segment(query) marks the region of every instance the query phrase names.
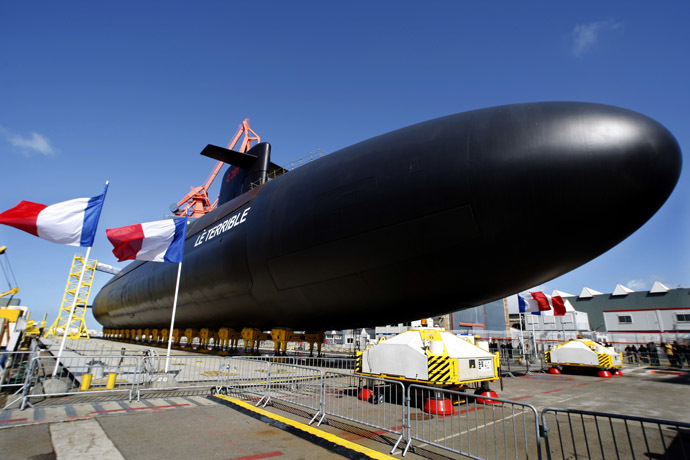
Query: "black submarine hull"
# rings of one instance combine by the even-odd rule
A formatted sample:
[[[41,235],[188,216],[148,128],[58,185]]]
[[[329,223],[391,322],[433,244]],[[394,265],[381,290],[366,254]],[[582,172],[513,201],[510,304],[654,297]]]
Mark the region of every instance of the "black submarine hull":
[[[300,167],[238,197],[189,225],[176,315],[176,327],[236,328],[253,327],[266,330],[277,327],[316,331],[397,323],[479,305],[548,281],[586,263],[616,245],[645,223],[665,203],[680,175],[682,156],[676,139],[661,124],[638,113],[606,105],[570,102],[544,102],[493,107],[439,118],[372,138]],[[104,286],[93,303],[93,315],[106,328],[168,327],[170,321],[177,267],[175,263],[133,262]]]

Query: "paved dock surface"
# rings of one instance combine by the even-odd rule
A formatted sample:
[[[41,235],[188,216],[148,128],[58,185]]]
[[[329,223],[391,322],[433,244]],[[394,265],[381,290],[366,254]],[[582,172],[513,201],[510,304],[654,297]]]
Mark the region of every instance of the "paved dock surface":
[[[39,460],[84,458],[142,460],[206,459],[244,460],[272,458],[297,459],[334,459],[343,457],[317,445],[255,419],[238,413],[205,397],[194,396],[182,398],[157,399],[140,402],[106,402],[32,409],[12,412],[13,419],[6,419],[5,424],[15,425],[0,430],[0,443],[3,460]]]
[[[5,460],[24,459],[38,460],[80,458],[145,459],[210,459],[243,460],[271,458],[302,459],[344,458],[335,451],[324,448],[261,420],[226,406],[200,392],[196,394],[162,396],[157,394],[140,401],[110,400],[94,397],[49,398],[23,411],[16,409],[0,411],[0,458]],[[690,422],[690,374],[683,370],[636,368],[625,368],[624,376],[605,379],[587,375],[556,375],[536,373],[505,379],[503,392],[494,384],[499,397],[533,405],[538,410],[547,407],[569,408]],[[351,441],[384,454],[388,454],[394,441],[391,435],[345,422],[338,421],[330,425],[322,424],[318,429],[347,441]],[[298,410],[290,411],[278,402],[265,410],[307,425],[309,417]],[[446,457],[410,451],[405,458],[413,460],[424,458],[442,459]],[[393,457],[401,458],[399,448]]]

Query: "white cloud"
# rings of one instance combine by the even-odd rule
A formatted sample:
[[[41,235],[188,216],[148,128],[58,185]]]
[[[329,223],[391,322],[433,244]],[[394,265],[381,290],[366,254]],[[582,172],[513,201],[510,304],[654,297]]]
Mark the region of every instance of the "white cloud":
[[[628,281],[625,285],[629,288],[635,291],[645,291],[650,290],[651,286],[647,280],[643,280],[639,279],[637,280],[632,280]]]
[[[622,23],[612,20],[607,20],[605,21],[597,21],[585,24],[580,24],[576,25],[572,32],[573,38],[573,54],[577,57],[581,57],[593,47],[597,42],[599,37],[599,33],[604,30],[617,30],[622,27]]]
[[[23,136],[12,132],[1,126],[0,127],[0,135],[13,146],[24,154],[29,155],[36,153],[47,156],[51,156],[55,154],[55,150],[48,139],[44,136],[36,132],[32,132],[27,136]]]
[[[631,280],[624,284],[628,287],[636,291],[649,291],[652,287],[657,280],[670,288],[680,287],[680,285],[674,284],[671,282],[665,276],[654,274],[644,279],[635,279]]]

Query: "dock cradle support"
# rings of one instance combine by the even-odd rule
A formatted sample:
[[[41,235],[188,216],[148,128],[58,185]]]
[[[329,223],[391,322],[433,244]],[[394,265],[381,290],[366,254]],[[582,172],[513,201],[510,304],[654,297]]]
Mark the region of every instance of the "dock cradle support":
[[[287,344],[291,342],[296,343],[309,343],[310,356],[313,356],[314,347],[317,351],[317,355],[321,356],[322,345],[325,339],[325,332],[318,332],[298,333],[286,328],[274,328],[270,333],[254,328],[245,328],[240,332],[227,328],[214,329],[208,328],[197,329],[187,328],[183,330],[176,328],[172,330],[173,340],[173,345],[181,349],[189,348],[198,337],[198,351],[205,353],[213,352],[222,355],[227,355],[238,349],[239,340],[243,340],[245,354],[259,354],[259,346],[261,341],[273,341],[275,355],[285,355],[287,351]],[[117,329],[103,328],[103,337],[107,339],[163,347],[168,345],[169,329],[148,328],[144,329]],[[186,342],[181,342],[182,337],[186,338]]]

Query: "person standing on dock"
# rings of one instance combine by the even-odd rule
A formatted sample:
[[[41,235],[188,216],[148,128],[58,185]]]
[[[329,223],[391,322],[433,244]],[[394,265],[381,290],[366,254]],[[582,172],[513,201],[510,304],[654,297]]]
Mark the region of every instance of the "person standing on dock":
[[[649,342],[647,347],[649,356],[650,364],[654,366],[659,366],[659,359],[656,346],[653,342]]]

